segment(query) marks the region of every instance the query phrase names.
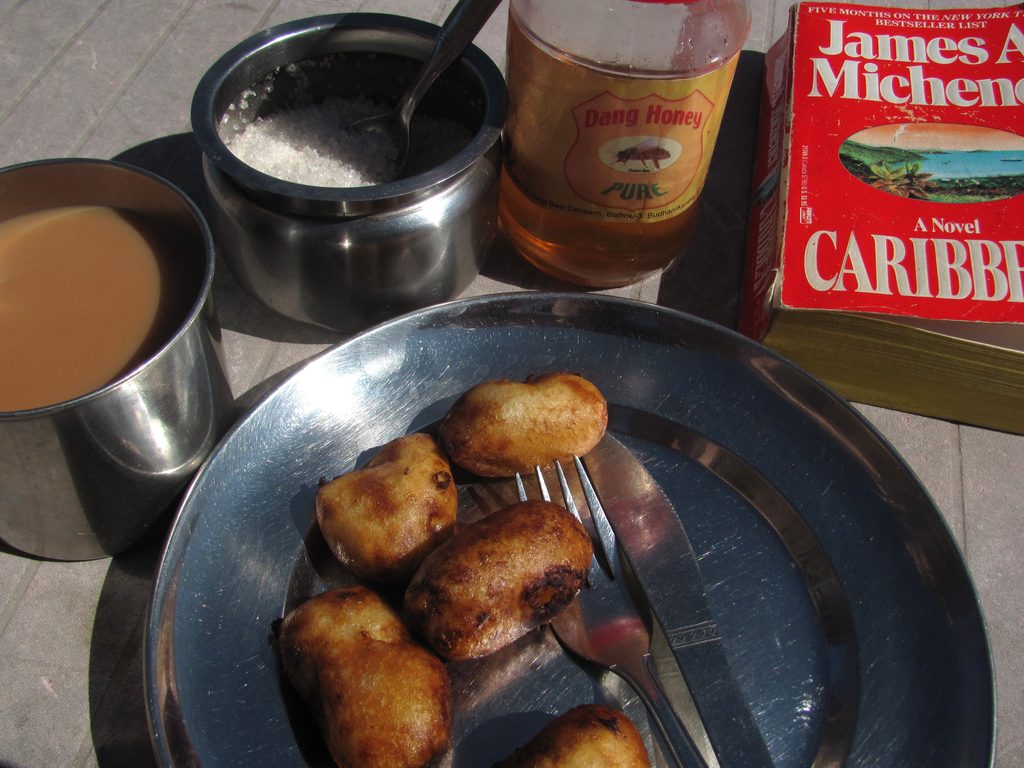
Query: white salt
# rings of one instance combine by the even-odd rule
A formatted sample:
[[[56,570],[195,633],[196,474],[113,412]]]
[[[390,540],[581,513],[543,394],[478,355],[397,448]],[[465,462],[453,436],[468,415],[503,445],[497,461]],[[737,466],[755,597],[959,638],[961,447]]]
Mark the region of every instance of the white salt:
[[[346,98],[329,97],[321,103],[285,109],[253,121],[241,131],[225,137],[225,144],[243,162],[262,172],[279,179],[308,185],[330,187],[354,187],[374,185],[392,180],[397,174],[397,150],[393,143],[379,133],[345,129],[354,120],[383,112],[386,108],[364,97]],[[412,122],[409,161],[405,172],[410,175],[430,169],[451,157],[470,141],[471,135],[464,127],[453,121],[415,115]]]

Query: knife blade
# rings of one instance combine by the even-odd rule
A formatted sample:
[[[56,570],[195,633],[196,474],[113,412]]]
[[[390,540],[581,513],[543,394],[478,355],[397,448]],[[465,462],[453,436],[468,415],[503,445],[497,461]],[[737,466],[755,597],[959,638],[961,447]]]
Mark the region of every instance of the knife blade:
[[[654,617],[660,624],[684,679],[721,768],[768,768],[774,765],[749,704],[732,671],[707,598],[706,589],[695,554],[678,514],[653,478],[629,449],[608,435],[584,460],[619,544],[637,581],[643,588]],[[670,584],[672,590],[654,591],[649,585]]]

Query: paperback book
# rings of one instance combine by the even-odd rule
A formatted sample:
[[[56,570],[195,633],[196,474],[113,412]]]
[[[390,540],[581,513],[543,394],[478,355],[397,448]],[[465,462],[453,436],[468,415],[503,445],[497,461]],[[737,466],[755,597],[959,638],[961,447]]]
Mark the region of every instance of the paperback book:
[[[1024,7],[924,10],[804,1],[793,8],[790,30],[766,54],[748,253],[741,299],[740,330],[803,366],[849,399],[1012,432],[1024,432],[1024,26]]]

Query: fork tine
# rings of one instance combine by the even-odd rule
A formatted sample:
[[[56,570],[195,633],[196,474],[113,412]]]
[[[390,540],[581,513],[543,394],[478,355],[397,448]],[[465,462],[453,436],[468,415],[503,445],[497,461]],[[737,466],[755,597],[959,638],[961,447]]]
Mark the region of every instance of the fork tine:
[[[538,464],[535,468],[535,473],[542,498],[546,501],[551,501],[550,495],[542,472],[541,468]]]
[[[544,474],[541,470],[540,466],[534,467],[534,472],[537,476],[537,483],[540,487],[541,491],[541,498],[547,502],[551,502],[551,495],[548,491],[548,484],[544,479]],[[529,495],[526,492],[526,483],[523,482],[521,473],[515,472],[515,490],[519,497],[519,501],[523,502],[529,499]]]
[[[592,521],[596,530],[606,569],[611,578],[618,578],[617,557],[617,541],[613,530],[587,472],[580,458],[576,455],[573,462],[589,509]]]
[[[583,521],[563,469],[559,461],[555,461],[555,469],[565,507],[588,531],[588,536],[593,542],[593,534]],[[597,551],[593,552],[588,571],[586,584],[587,588],[593,587],[597,576],[602,567],[599,561]]]
[[[528,501],[528,496],[520,473],[515,473],[515,480],[519,501]]]
[[[559,483],[561,493],[565,503],[566,509],[582,522],[580,515],[573,496],[569,488],[568,483],[560,462],[556,461],[555,468]]]

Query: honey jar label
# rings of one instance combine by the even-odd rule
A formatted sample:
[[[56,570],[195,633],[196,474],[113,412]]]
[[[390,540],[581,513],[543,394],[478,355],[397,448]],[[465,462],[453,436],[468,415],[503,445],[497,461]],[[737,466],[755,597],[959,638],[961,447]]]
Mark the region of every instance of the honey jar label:
[[[611,74],[551,55],[527,39],[514,25],[510,28],[508,80],[511,107],[505,133],[508,173],[523,193],[536,203],[555,211],[585,215],[598,220],[659,222],[683,212],[695,202],[703,187],[738,59],[734,57],[714,71],[694,78],[648,78]]]
[[[667,99],[657,94],[631,100],[620,98],[607,91],[571,109],[576,128],[576,138],[565,157],[564,172],[567,183],[576,195],[599,208],[652,212],[652,208],[667,215],[680,209],[679,204],[693,198],[686,195],[702,166],[706,151],[703,127],[716,105],[698,90],[680,99]]]

